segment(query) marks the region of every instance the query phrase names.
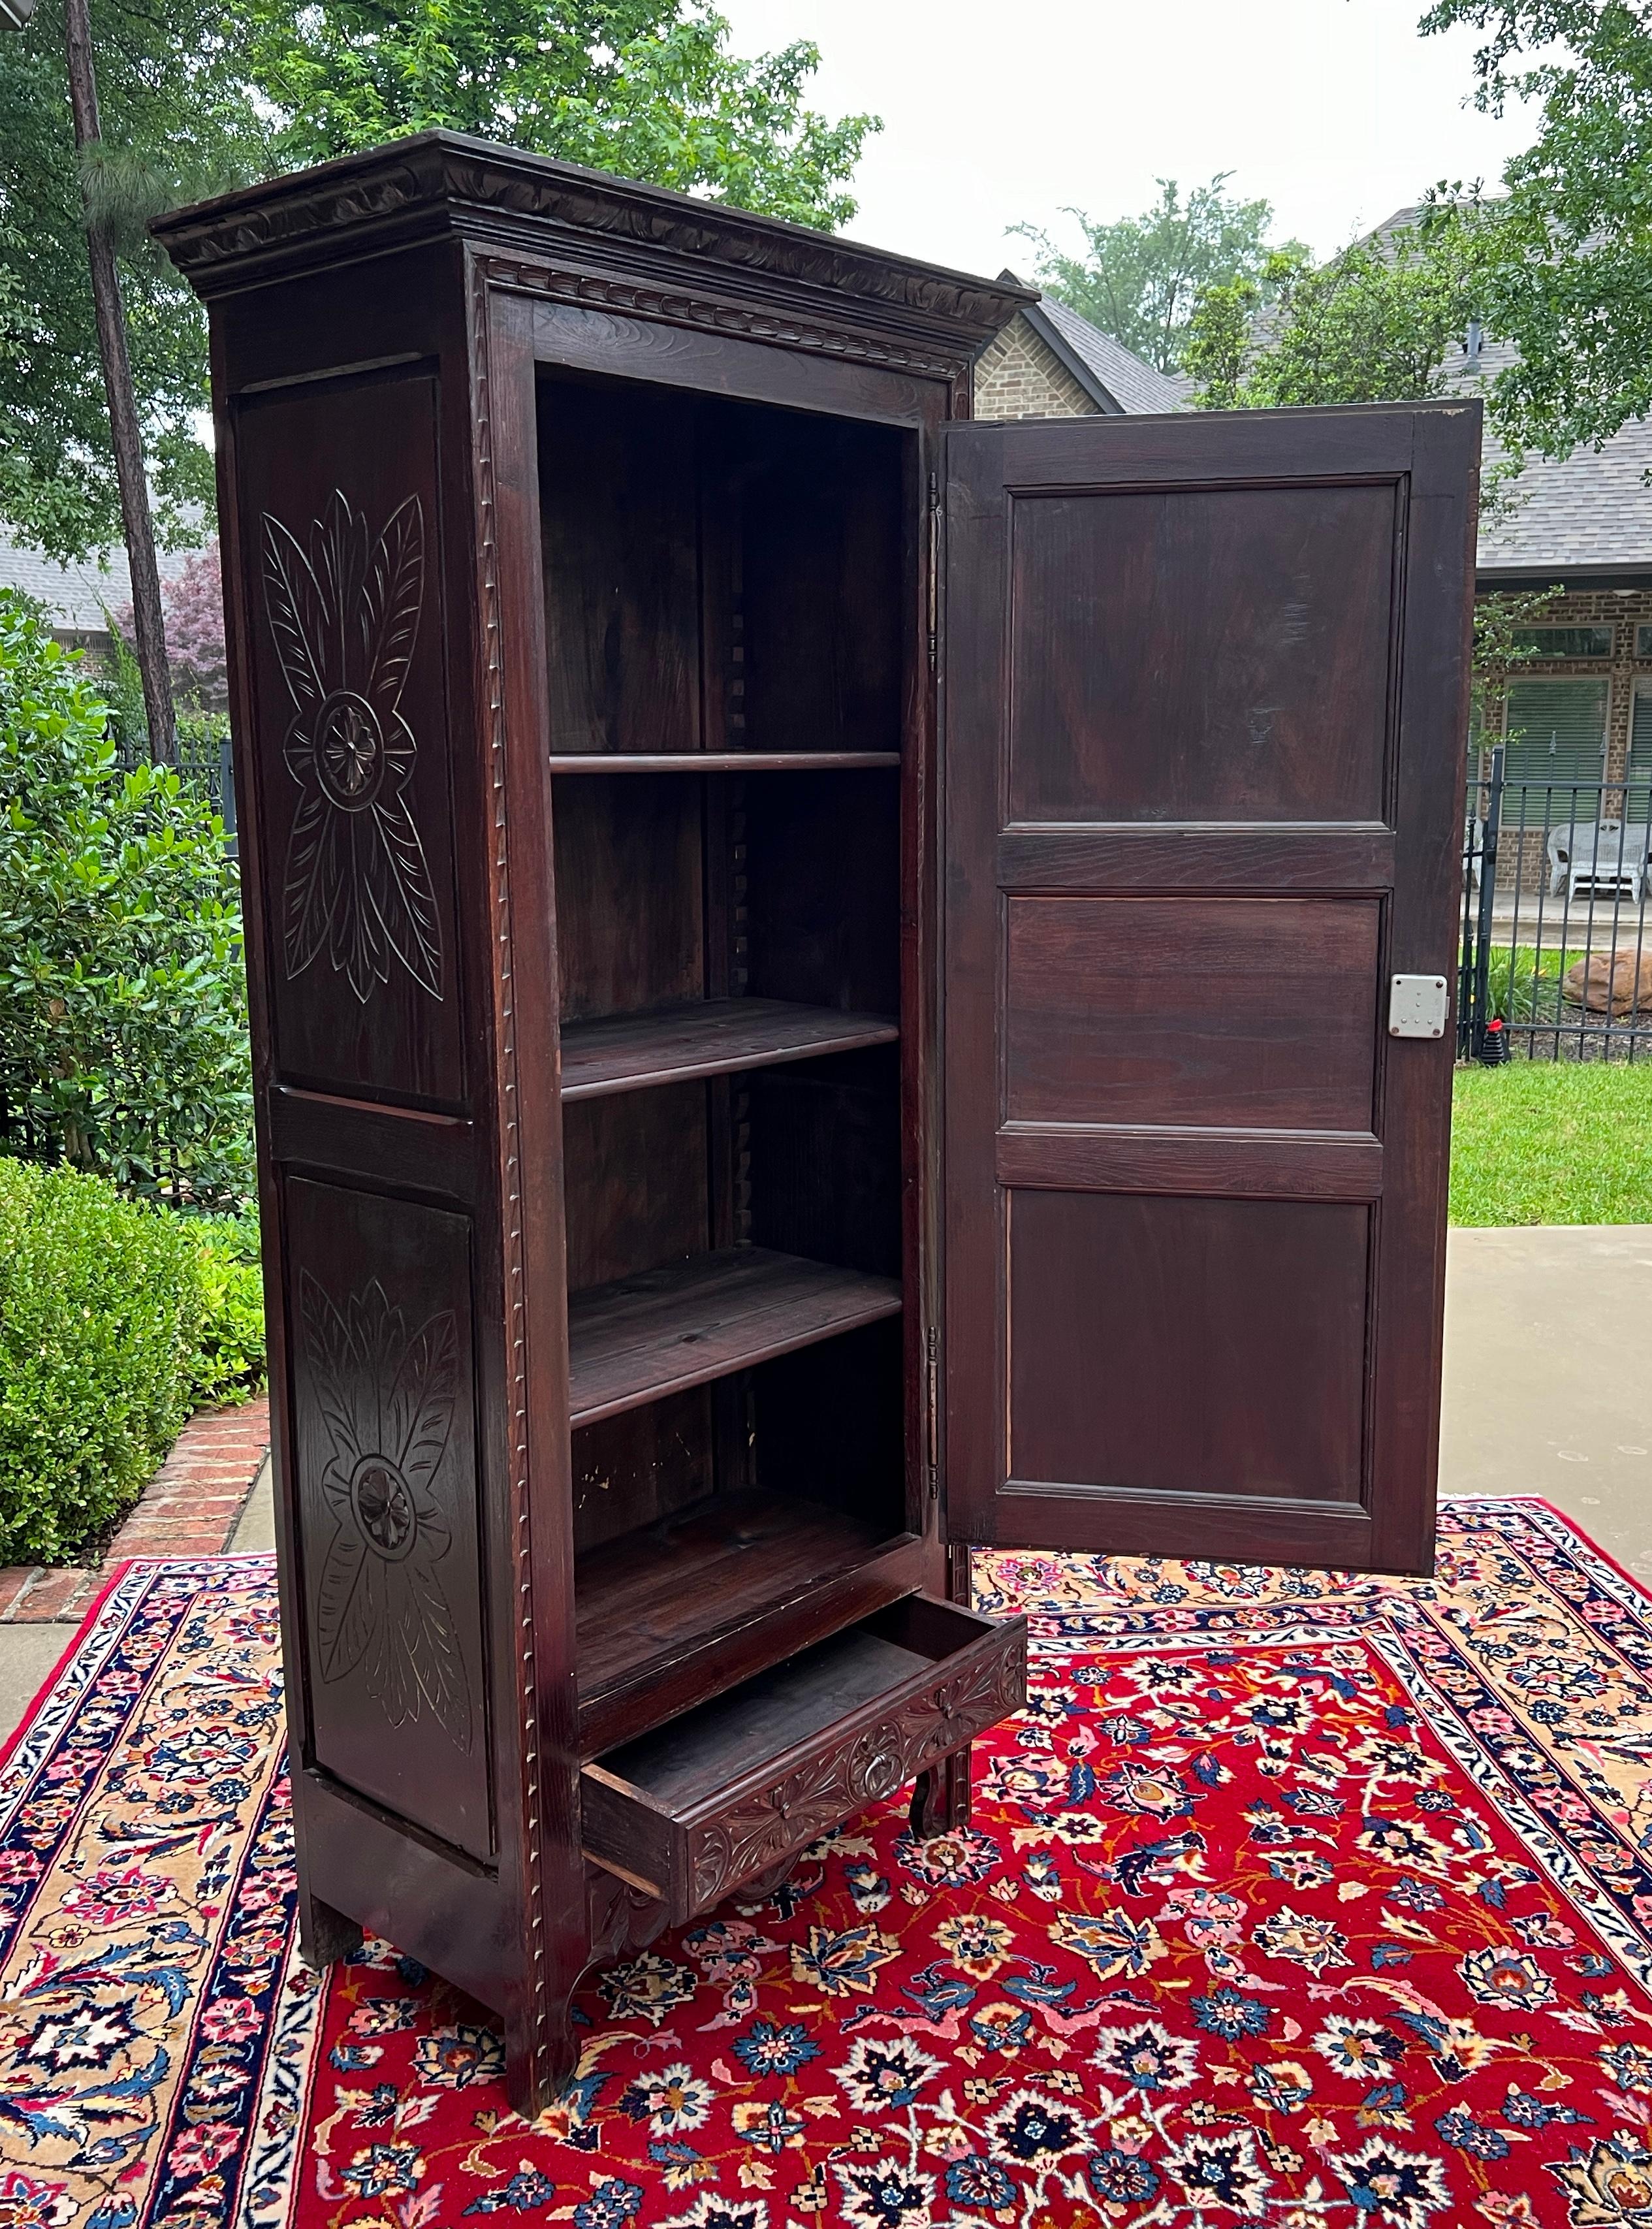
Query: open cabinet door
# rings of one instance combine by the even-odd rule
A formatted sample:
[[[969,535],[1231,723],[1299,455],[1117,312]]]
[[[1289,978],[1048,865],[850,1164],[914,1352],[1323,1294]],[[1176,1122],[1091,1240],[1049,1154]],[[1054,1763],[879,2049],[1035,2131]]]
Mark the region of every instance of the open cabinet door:
[[[1454,980],[1480,408],[1455,401],[1417,406],[963,426],[948,431],[943,674],[945,1529],[958,1541],[1423,1573],[1432,1558],[1453,1031],[1444,988]]]

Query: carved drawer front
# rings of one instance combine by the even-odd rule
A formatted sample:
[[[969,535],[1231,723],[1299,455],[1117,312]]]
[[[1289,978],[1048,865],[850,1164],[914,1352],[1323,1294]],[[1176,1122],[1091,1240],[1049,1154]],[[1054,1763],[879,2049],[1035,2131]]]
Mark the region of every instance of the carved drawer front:
[[[821,1834],[895,1790],[1022,1705],[1026,1695],[1026,1622],[993,1619],[915,1594],[583,1768],[583,1840],[588,1857],[666,1902],[673,1925],[714,1907],[726,1894],[795,1855]]]

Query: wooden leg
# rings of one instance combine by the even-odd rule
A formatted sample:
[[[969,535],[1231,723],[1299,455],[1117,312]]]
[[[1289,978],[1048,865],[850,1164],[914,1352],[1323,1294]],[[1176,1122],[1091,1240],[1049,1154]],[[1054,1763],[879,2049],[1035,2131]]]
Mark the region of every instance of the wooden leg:
[[[529,2123],[559,2102],[575,2072],[579,2055],[579,2039],[572,2019],[572,1997],[548,2009],[548,2017],[543,2020],[537,2037],[518,2032],[515,2022],[506,2020],[506,2078],[508,2096],[514,2110]]]
[[[357,1950],[364,1938],[362,1928],[318,1898],[301,1894],[299,1901],[300,1950],[307,1964],[321,1972]]]
[[[908,1829],[914,1840],[925,1840],[969,1823],[970,1800],[970,1752],[969,1745],[920,1775],[914,1784]]]

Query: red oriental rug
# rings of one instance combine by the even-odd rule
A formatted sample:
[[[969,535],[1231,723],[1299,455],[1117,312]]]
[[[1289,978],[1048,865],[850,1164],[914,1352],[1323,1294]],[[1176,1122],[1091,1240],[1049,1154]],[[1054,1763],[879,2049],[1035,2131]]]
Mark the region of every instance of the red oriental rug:
[[[1652,2224],[1652,1601],[1553,1511],[1531,1500],[1448,1505],[1435,1583],[1377,1582],[1203,1564],[1000,1556],[980,1563],[981,1601],[1031,1609],[1038,1642],[1030,1708],[981,1754],[974,1826],[914,1847],[896,1802],[825,1840],[775,1898],[733,1906],[593,1981],[580,2077],[567,2104],[531,2129],[507,2109],[497,2034],[483,2012],[379,1943],[320,1985],[294,1957],[272,1570],[262,1558],[131,1565],[114,1581],[0,1772],[0,2229],[442,2229],[482,2217],[594,2229],[1065,2229],[1083,2223],[1149,2229],[1457,2229],[1457,2225]]]

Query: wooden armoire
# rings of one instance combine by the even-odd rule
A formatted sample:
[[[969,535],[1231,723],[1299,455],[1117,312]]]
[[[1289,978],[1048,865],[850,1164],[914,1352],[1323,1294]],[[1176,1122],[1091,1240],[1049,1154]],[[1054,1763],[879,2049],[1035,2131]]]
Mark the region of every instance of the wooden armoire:
[[[157,230],[209,306],[254,1047],[296,1819],[306,1948],[323,1962],[375,1929],[503,2015],[513,2097],[533,2111],[573,2064],[568,1995],[585,1968],[781,1871],[819,1833],[911,1781],[917,1833],[965,1815],[970,1742],[1021,1697],[1025,1633],[968,1608],[968,1550],[989,1544],[1422,1571],[1431,1558],[1456,904],[1479,414],[1475,404],[971,424],[971,362],[1028,297],[998,285],[463,138],[432,132],[166,217]]]

